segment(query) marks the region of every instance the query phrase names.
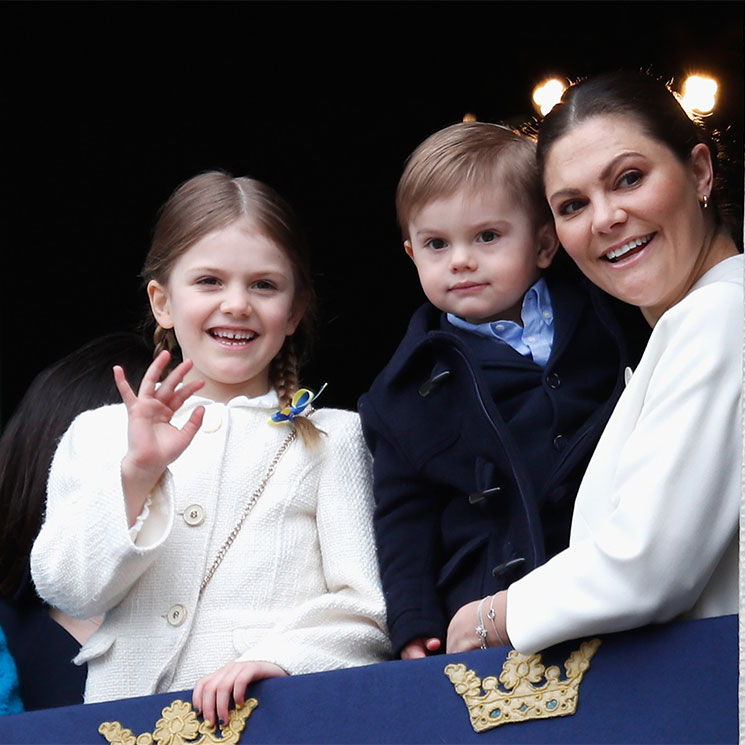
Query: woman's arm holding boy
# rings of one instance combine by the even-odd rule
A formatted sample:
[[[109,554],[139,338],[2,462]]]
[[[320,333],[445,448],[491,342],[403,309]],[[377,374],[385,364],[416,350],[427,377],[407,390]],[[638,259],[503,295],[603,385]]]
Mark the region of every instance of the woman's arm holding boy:
[[[578,541],[574,532],[570,547],[508,588],[504,617],[517,650],[528,654],[566,639],[591,634],[613,632],[672,619],[691,609],[736,537],[740,493],[741,353],[735,339],[742,337],[741,292],[714,286],[699,290],[663,316],[632,382],[642,402],[630,433],[621,442],[600,440],[599,452],[612,453],[614,479],[605,478],[610,460],[591,462],[582,488],[602,485],[612,508],[605,519],[591,526],[580,512],[578,518],[583,538]],[[731,611],[736,613],[736,590],[733,579]]]

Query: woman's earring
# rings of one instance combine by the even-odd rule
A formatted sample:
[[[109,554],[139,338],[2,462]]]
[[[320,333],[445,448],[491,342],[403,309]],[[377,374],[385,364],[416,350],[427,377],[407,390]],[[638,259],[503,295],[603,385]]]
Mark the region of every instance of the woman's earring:
[[[701,205],[703,210],[706,210],[708,207],[709,200],[708,196],[704,194],[700,202]]]

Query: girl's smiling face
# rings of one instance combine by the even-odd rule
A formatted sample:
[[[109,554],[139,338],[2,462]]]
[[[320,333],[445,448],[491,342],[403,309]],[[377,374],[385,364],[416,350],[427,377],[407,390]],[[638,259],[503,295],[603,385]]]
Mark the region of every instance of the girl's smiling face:
[[[165,287],[153,279],[148,285],[148,294],[156,321],[164,328],[173,328],[184,358],[193,360],[194,366],[186,378],[205,380],[201,395],[224,402],[238,395],[253,397],[266,393],[269,388],[269,366],[284,344],[286,337],[294,332],[305,309],[296,301],[296,285],[292,265],[286,254],[251,221],[244,219],[209,234],[190,247],[174,264]]]
[[[689,163],[684,163],[664,144],[646,134],[638,122],[631,117],[615,114],[595,116],[580,123],[553,143],[545,159],[544,182],[560,242],[587,277],[610,294],[640,308],[652,326],[665,311],[681,299],[704,272],[716,263],[710,250],[711,236],[699,202],[712,191],[712,171],[709,150],[705,145],[697,145],[692,149]]]

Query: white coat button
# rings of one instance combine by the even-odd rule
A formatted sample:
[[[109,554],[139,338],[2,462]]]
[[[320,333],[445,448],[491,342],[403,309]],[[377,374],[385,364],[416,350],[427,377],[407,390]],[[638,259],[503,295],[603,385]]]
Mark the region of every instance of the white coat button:
[[[633,376],[633,372],[632,368],[628,367],[626,367],[624,373],[625,386],[629,384]]]
[[[193,504],[184,509],[183,518],[187,525],[194,527],[201,525],[204,522],[206,515],[205,509],[199,504]]]
[[[223,418],[221,410],[218,406],[208,406],[205,411],[202,426],[201,428],[204,433],[212,433],[218,431],[222,424]]]
[[[178,604],[174,604],[169,610],[166,617],[169,624],[173,626],[180,626],[186,620],[187,612],[185,606]]]

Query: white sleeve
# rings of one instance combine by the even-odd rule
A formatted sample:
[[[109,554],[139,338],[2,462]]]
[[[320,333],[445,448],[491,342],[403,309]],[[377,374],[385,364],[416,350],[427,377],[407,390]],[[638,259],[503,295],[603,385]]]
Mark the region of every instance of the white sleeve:
[[[371,458],[362,436],[358,418],[345,418],[344,427],[330,428],[322,443],[326,450],[319,481],[316,522],[327,591],[295,607],[288,607],[286,613],[267,636],[241,656],[240,660],[260,660],[274,662],[291,674],[298,674],[368,664],[390,658],[391,650],[385,622],[385,606],[380,583],[372,523],[373,500],[372,491]]]
[[[742,286],[720,283],[701,288],[662,317],[637,370],[647,387],[633,393],[641,399],[637,418],[626,431],[611,419],[593,457],[579,491],[569,548],[509,587],[507,599],[507,630],[515,648],[528,654],[564,640],[670,620],[694,607],[737,533],[740,497],[742,357]],[[625,396],[632,393],[631,384],[616,406],[622,421]],[[603,518],[595,520],[599,503],[607,505]]]
[[[120,464],[127,447],[127,428],[126,411],[123,406],[108,406],[79,415],[61,439],[53,459],[48,482],[45,518],[31,552],[31,573],[38,593],[47,603],[76,618],[86,618],[103,613],[115,606],[156,558],[173,522],[173,485],[168,471],[154,492],[138,534],[134,538],[128,527],[121,478]]]

